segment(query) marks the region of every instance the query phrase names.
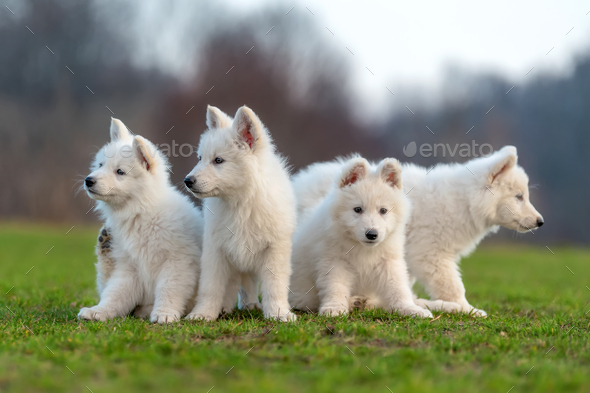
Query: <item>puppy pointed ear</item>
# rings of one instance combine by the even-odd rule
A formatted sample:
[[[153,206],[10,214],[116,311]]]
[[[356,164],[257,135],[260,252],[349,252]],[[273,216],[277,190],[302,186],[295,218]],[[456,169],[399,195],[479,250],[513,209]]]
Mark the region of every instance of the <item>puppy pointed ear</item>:
[[[508,172],[517,165],[517,151],[516,147],[512,146],[505,146],[499,151],[494,154],[490,157],[491,161],[491,165],[489,168],[488,176],[488,180],[489,184],[496,182],[504,176]]]
[[[148,172],[153,173],[157,165],[157,161],[156,157],[157,153],[157,149],[146,139],[138,135],[136,135],[133,139],[132,147],[135,154],[142,167],[148,171]]]
[[[344,166],[342,174],[339,183],[339,187],[342,188],[352,185],[366,177],[369,171],[369,164],[367,160],[361,157],[357,157],[348,161]]]
[[[238,110],[233,121],[233,125],[239,139],[248,145],[252,151],[254,150],[264,132],[262,123],[256,114],[251,109],[246,106],[242,106]]]
[[[111,138],[111,142],[116,142],[121,140],[130,139],[132,136],[126,126],[120,120],[115,118],[111,118],[110,134]]]
[[[224,128],[229,127],[232,123],[232,119],[225,113],[216,107],[208,105],[207,110],[207,118],[206,122],[209,129]]]
[[[401,165],[397,159],[391,158],[386,158],[379,163],[378,172],[379,175],[385,183],[394,188],[402,189],[402,169]]]

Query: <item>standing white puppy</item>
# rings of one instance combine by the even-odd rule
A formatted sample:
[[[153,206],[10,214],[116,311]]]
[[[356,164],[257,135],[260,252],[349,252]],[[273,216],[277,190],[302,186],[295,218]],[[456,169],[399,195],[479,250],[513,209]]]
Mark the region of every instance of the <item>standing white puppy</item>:
[[[205,200],[205,228],[201,276],[196,306],[187,318],[196,319],[215,320],[221,312],[232,308],[236,301],[239,283],[260,281],[262,293],[262,309],[266,318],[274,318],[284,321],[295,320],[295,315],[290,312],[287,291],[291,270],[290,265],[292,237],[295,225],[295,199],[284,159],[277,154],[269,133],[254,112],[246,106],[239,108],[233,120],[219,109],[209,106],[207,112],[208,129],[201,137],[198,152],[199,162],[185,180],[186,185],[195,196]],[[251,305],[257,302],[256,285],[250,285],[241,296]]]
[[[479,158],[460,164],[440,164],[430,170],[410,164],[404,165],[404,186],[411,191],[409,195],[415,209],[408,226],[406,249],[408,266],[413,281],[417,280],[422,285],[433,300],[417,299],[416,303],[428,308],[471,313],[477,316],[487,316],[486,312],[474,307],[467,301],[458,263],[462,257],[469,255],[486,235],[497,232],[500,226],[522,232],[528,232],[543,225],[544,219],[529,201],[528,177],[523,169],[517,165],[517,149],[513,146],[506,146],[490,156]]]
[[[97,200],[96,209],[104,219],[104,227],[109,229],[109,234],[103,229],[100,236],[97,267],[97,281],[100,297],[99,305],[81,309],[78,315],[79,319],[104,320],[125,316],[135,309],[135,316],[150,316],[151,322],[166,323],[179,320],[192,304],[198,279],[201,250],[202,224],[201,212],[193,206],[190,200],[173,187],[169,181],[167,161],[150,142],[140,136],[133,137],[121,121],[112,118],[110,133],[112,141],[99,151],[91,167],[92,172],[85,180],[84,188],[91,199]]]
[[[305,206],[300,205],[300,219],[294,240],[293,269],[290,298],[292,304],[299,309],[317,311],[325,315],[347,314],[352,297],[368,298],[368,307],[383,308],[405,315],[415,315],[421,317],[432,317],[431,312],[414,304],[404,254],[405,226],[410,214],[410,204],[402,189],[401,168],[398,160],[387,158],[373,168],[364,158],[355,157],[345,162],[327,163],[330,167],[322,169],[326,164],[312,165],[295,176],[293,181],[299,201]],[[340,172],[326,196],[325,175],[336,169]]]

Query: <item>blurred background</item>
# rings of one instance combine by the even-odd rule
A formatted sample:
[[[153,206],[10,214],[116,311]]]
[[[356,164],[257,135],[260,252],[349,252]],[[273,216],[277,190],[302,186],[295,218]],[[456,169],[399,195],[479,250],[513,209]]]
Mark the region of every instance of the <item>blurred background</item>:
[[[427,166],[469,159],[449,154],[457,144],[489,144],[496,150],[509,143],[518,147],[520,163],[530,175],[532,201],[545,218],[547,224],[534,234],[518,235],[518,242],[589,244],[590,238],[584,222],[590,218],[588,169],[590,162],[590,56],[590,5],[577,0],[548,3],[534,1],[479,3],[462,1],[436,2],[339,1],[307,2],[236,1],[137,1],[3,0],[0,16],[0,220],[63,223],[97,222],[88,196],[77,191],[95,152],[108,140],[110,116],[121,118],[131,130],[159,144],[196,145],[205,128],[206,104],[215,105],[231,115],[245,103],[258,114],[295,170],[316,161],[356,152],[372,160],[388,156]],[[450,144],[446,154],[435,157],[405,156],[402,149],[411,143]],[[197,160],[171,156],[174,184],[180,184]],[[503,241],[517,235],[504,229],[493,241]]]

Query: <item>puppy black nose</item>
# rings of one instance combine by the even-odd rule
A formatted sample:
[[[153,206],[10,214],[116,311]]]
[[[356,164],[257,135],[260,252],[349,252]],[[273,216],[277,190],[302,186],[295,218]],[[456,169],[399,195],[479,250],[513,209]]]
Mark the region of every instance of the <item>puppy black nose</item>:
[[[544,220],[542,218],[538,218],[540,219],[537,219],[537,227],[541,227],[544,223]]]
[[[194,178],[190,177],[186,177],[184,180],[185,185],[189,188],[193,188],[192,187],[194,184]]]
[[[378,235],[378,231],[373,229],[372,229],[367,232],[366,231],[366,235],[367,239],[372,240],[373,240],[377,239]]]
[[[96,182],[93,177],[86,177],[85,180],[85,185],[88,187],[92,187]]]

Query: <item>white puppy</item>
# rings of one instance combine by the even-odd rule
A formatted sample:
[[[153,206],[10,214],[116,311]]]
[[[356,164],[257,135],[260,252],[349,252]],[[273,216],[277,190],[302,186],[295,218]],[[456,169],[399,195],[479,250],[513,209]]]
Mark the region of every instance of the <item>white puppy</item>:
[[[91,167],[91,173],[85,180],[84,188],[91,199],[97,200],[96,209],[105,221],[104,227],[109,229],[109,233],[100,231],[97,270],[97,281],[100,297],[99,305],[81,309],[78,315],[79,319],[102,320],[125,316],[135,309],[135,316],[150,316],[151,322],[166,323],[176,321],[192,306],[198,280],[203,225],[201,212],[193,206],[190,200],[173,187],[169,181],[167,161],[150,142],[140,136],[132,136],[121,121],[112,118],[111,129],[111,142],[98,152]]]
[[[429,170],[410,164],[403,164],[403,180],[404,188],[412,203],[412,213],[407,226],[405,252],[412,285],[418,279],[433,300],[415,299],[416,304],[434,310],[457,311],[467,312],[479,316],[486,316],[485,312],[470,305],[465,296],[465,288],[461,279],[458,264],[461,258],[471,253],[486,235],[497,232],[500,225],[523,233],[543,225],[544,220],[529,201],[528,176],[518,164],[516,147],[507,146],[488,157],[478,158],[462,164],[440,164]],[[316,197],[329,189],[332,178],[340,171],[336,162],[316,164],[310,167],[315,176],[309,178],[302,196],[297,186],[298,214],[305,217],[314,206]]]
[[[406,257],[411,276],[424,286],[431,299],[440,300],[436,303],[418,298],[415,303],[429,308],[472,313],[478,316],[486,316],[485,311],[474,308],[467,300],[458,265],[461,258],[471,253],[486,235],[497,232],[500,226],[523,232],[527,232],[544,224],[543,218],[529,200],[528,178],[525,172],[517,163],[517,149],[512,146],[507,146],[488,157],[477,158],[462,164],[440,164],[430,170],[410,164],[404,165],[404,186],[409,192],[414,208],[407,232]]]
[[[267,130],[253,111],[245,106],[238,110],[233,120],[219,109],[209,106],[207,113],[208,130],[202,135],[198,150],[199,162],[185,180],[186,185],[195,196],[204,200],[205,228],[201,276],[197,304],[187,318],[196,319],[215,320],[221,312],[230,310],[235,303],[240,282],[243,286],[242,299],[251,306],[257,304],[257,291],[255,282],[261,282],[263,312],[266,318],[276,318],[282,321],[295,320],[288,303],[287,286],[289,282],[292,236],[295,225],[295,200],[284,160],[275,151],[275,147]]]
[[[364,158],[354,157],[348,161],[313,165],[294,176],[293,182],[298,198],[305,206],[299,205],[301,214],[294,240],[293,269],[290,298],[291,304],[302,310],[318,311],[325,315],[347,314],[349,310],[349,303],[353,297],[369,297],[367,302],[370,307],[384,308],[405,315],[415,315],[421,317],[432,317],[431,312],[414,304],[404,254],[405,225],[410,213],[410,204],[402,190],[401,167],[396,159],[386,159],[373,168]],[[335,171],[341,172],[329,182],[323,178],[327,174],[331,174]],[[324,185],[333,184],[329,192]]]

